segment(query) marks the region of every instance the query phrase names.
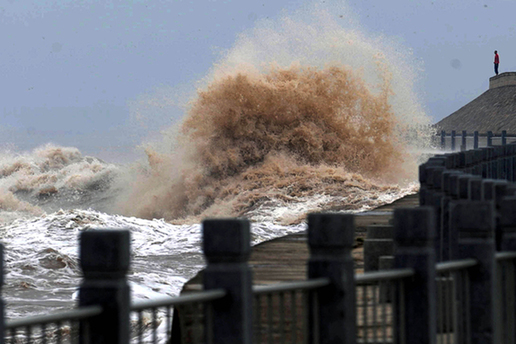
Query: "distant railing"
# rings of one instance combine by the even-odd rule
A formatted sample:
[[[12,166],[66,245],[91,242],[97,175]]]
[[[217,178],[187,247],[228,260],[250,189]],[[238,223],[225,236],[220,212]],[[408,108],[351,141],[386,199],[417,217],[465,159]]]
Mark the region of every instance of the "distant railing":
[[[5,341],[8,343],[30,343],[34,342],[43,343],[52,342],[59,343],[64,342],[77,342],[79,337],[79,324],[83,322],[83,336],[89,337],[89,330],[87,326],[87,320],[102,313],[103,309],[99,306],[91,306],[89,307],[83,307],[79,309],[47,315],[36,316],[25,318],[7,321],[4,328],[5,332]]]
[[[312,307],[311,312],[318,313],[316,298],[316,294],[320,288],[330,285],[330,280],[326,278],[317,279],[290,283],[283,283],[266,286],[253,286],[253,343],[300,343],[308,341],[308,308]]]
[[[469,277],[470,269],[476,266],[479,263],[473,259],[464,259],[462,260],[444,262],[436,264],[437,322],[437,334],[438,343],[467,343],[469,338],[471,337],[469,313],[470,306],[469,287]]]
[[[479,133],[479,131],[469,132],[463,130],[461,131],[453,130],[449,132],[442,130],[434,137],[433,142],[434,146],[438,147],[443,150],[454,151],[458,150],[463,151],[470,149],[477,149],[483,147],[489,147],[495,145],[504,145],[516,141],[516,134],[509,134],[504,130],[499,133],[493,133],[492,131],[488,131],[485,133]]]
[[[404,297],[405,284],[408,278],[413,278],[416,272],[412,269],[399,269],[386,271],[371,272],[355,276],[357,299],[357,314],[356,318],[357,336],[358,342],[363,343],[377,343],[380,341],[384,343],[392,342],[397,343],[401,343],[406,342],[404,333],[405,334],[407,330],[404,322],[400,321],[397,329],[394,315],[404,313]]]
[[[192,294],[158,300],[141,301],[131,305],[130,311],[135,314],[137,319],[134,323],[131,339],[131,343],[156,343],[166,341],[172,338],[172,312],[174,308],[179,312],[199,315],[192,319],[182,318],[183,322],[176,325],[181,327],[178,332],[180,337],[174,339],[175,341],[195,343],[212,343],[213,339],[209,335],[213,326],[213,314],[211,310],[212,302],[223,298],[228,295],[223,289],[198,292]],[[159,315],[160,309],[165,313],[165,320],[160,319]],[[191,307],[196,309],[196,311],[189,310],[188,312],[184,311],[184,307]],[[150,319],[145,317],[145,314],[150,314]],[[207,317],[202,317],[205,313]],[[161,332],[158,329],[163,328]]]

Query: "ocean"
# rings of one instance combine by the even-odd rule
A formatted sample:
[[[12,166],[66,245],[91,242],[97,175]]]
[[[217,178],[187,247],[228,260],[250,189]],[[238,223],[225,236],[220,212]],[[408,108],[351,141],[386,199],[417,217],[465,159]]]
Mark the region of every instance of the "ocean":
[[[201,250],[201,235],[200,220],[207,217],[244,216],[252,221],[252,245],[281,236],[305,230],[304,219],[309,212],[329,209],[353,213],[364,211],[395,200],[418,190],[414,182],[404,186],[375,184],[357,174],[345,174],[336,167],[306,166],[308,176],[302,173],[303,166],[295,165],[294,171],[273,173],[254,179],[247,193],[242,185],[240,193],[220,191],[231,196],[214,197],[213,205],[206,205],[204,212],[183,217],[167,218],[167,205],[154,211],[164,211],[154,218],[139,214],[140,209],[148,210],[148,206],[134,207],[135,214],[128,211],[124,186],[127,176],[140,173],[140,178],[156,178],[153,174],[144,173],[134,165],[118,165],[107,163],[93,157],[83,156],[78,149],[48,144],[28,153],[3,155],[0,164],[0,187],[2,191],[0,202],[1,240],[5,247],[5,283],[2,296],[7,303],[7,314],[9,318],[46,313],[50,310],[58,311],[74,307],[81,275],[78,263],[78,236],[81,231],[99,229],[127,229],[131,230],[132,264],[129,276],[134,301],[178,295],[184,283],[205,266]],[[131,201],[136,203],[134,193]],[[254,183],[263,183],[258,188]],[[156,198],[158,204],[164,201]]]

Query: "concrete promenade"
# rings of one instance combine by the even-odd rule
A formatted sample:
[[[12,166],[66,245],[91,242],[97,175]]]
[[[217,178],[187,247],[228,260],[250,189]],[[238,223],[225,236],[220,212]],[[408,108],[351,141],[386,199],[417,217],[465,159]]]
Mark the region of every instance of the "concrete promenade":
[[[306,279],[306,263],[309,256],[306,232],[286,236],[262,243],[253,247],[251,256],[249,262],[253,272],[253,279],[254,285],[265,285],[283,282],[297,281]],[[353,256],[355,260],[355,267],[356,273],[363,273],[363,248],[362,244],[366,234],[366,227],[372,225],[387,225],[392,217],[392,213],[393,209],[403,207],[415,207],[419,205],[419,195],[415,194],[404,197],[390,204],[379,207],[371,211],[365,212],[357,215],[355,219],[356,228],[355,241],[355,247],[353,251]],[[203,270],[200,273],[184,285],[182,293],[201,289],[202,285],[202,276]]]

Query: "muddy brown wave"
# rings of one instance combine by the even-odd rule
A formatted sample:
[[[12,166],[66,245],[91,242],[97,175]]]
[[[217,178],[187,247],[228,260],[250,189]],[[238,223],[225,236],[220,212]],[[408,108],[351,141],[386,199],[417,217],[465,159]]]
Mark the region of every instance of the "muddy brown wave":
[[[147,150],[149,165],[144,175],[140,177],[132,193],[122,205],[124,213],[146,218],[162,218],[173,220],[189,218],[195,221],[205,216],[233,216],[244,215],[259,204],[271,199],[281,199],[293,202],[316,195],[345,196],[359,190],[376,191],[391,187],[409,176],[405,164],[408,155],[405,151],[406,143],[401,140],[397,118],[389,102],[390,90],[389,80],[385,80],[379,91],[373,92],[363,80],[345,66],[335,65],[323,68],[307,67],[272,68],[266,73],[240,72],[217,79],[197,94],[181,127],[175,154],[161,154],[151,149]]]

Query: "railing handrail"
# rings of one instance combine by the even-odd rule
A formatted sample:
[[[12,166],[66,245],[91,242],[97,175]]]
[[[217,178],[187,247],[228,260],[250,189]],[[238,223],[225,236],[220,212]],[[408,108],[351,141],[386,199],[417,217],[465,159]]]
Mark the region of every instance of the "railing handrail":
[[[319,278],[317,279],[313,279],[295,282],[278,283],[278,284],[263,286],[253,286],[252,290],[254,295],[268,294],[270,293],[290,291],[299,290],[308,290],[315,289],[326,286],[330,284],[330,280],[327,278]]]
[[[80,320],[88,318],[93,317],[102,313],[104,309],[100,306],[89,306],[87,307],[83,307],[67,311],[64,311],[52,314],[44,315],[39,315],[21,318],[19,319],[7,320],[5,325],[5,329],[11,329],[23,327],[39,325],[69,321],[74,320]]]
[[[467,269],[476,266],[479,262],[475,259],[463,259],[461,260],[457,260],[438,263],[436,265],[436,269],[435,267],[436,272],[448,272],[463,269]]]
[[[414,276],[415,272],[412,268],[405,268],[403,269],[396,269],[381,271],[373,272],[369,272],[355,275],[355,281],[356,285],[360,285],[383,281],[390,280],[402,279]]]
[[[501,134],[497,133],[493,133],[493,138],[501,138],[502,136]],[[516,138],[516,134],[508,134],[504,137],[509,138]],[[487,133],[480,133],[479,132],[478,137],[488,137]],[[466,135],[466,137],[471,138],[475,137],[473,136],[475,135],[469,132]],[[456,137],[462,137],[462,133],[457,132]],[[447,137],[451,137],[451,133],[446,132],[445,135]],[[439,133],[437,133],[432,136],[435,136],[439,137],[442,135]]]
[[[497,252],[495,255],[495,257],[496,261],[507,260],[516,259],[516,252],[510,251],[505,251],[503,252]]]
[[[213,301],[224,297],[228,294],[225,290],[221,289],[216,289],[214,290],[207,290],[184,295],[154,300],[150,300],[140,301],[133,303],[130,307],[130,311],[141,311],[147,309],[152,309],[164,307],[176,306],[191,303],[197,303]]]

